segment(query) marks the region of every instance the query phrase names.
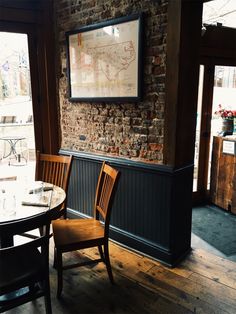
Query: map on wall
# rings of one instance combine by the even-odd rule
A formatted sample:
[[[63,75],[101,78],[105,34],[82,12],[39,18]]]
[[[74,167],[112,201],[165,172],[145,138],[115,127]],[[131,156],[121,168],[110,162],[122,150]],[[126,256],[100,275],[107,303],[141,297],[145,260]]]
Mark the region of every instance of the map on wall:
[[[69,73],[71,98],[81,99],[90,98],[120,98],[138,97],[139,89],[138,91],[139,39],[139,19],[124,22],[95,28],[96,29],[79,31],[68,36],[69,50]]]

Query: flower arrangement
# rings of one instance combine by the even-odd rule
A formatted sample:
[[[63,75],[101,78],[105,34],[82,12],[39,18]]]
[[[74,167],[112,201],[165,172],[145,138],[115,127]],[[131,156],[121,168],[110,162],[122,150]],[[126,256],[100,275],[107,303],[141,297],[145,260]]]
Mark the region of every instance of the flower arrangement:
[[[217,116],[219,116],[224,119],[234,119],[232,118],[236,117],[236,110],[227,109],[223,108],[221,104],[218,105],[218,110],[213,113]]]

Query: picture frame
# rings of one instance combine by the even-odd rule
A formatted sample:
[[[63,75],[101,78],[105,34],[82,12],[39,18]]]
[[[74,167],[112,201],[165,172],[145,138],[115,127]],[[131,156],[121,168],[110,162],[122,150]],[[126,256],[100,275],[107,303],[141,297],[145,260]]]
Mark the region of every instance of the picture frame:
[[[141,100],[142,56],[142,23],[143,15],[141,13],[125,17],[117,18],[100,23],[80,28],[66,33],[67,49],[67,70],[69,90],[69,97],[70,101],[107,102],[136,102]]]

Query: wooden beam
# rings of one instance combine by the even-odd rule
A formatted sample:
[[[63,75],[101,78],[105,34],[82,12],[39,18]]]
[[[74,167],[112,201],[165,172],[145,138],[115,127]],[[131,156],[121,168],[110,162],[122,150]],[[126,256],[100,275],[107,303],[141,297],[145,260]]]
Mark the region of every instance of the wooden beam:
[[[165,121],[164,144],[164,163],[178,168],[188,164],[193,163],[194,153],[195,126],[196,122],[196,113],[198,86],[199,62],[199,55],[202,19],[202,3],[197,1],[189,1],[183,0],[181,1],[170,1],[169,5],[168,16],[167,55],[166,86]]]
[[[0,21],[17,22],[15,21],[26,23],[38,23],[40,20],[37,13],[39,1],[37,0],[32,1],[30,0],[23,0],[19,1],[15,0],[7,1],[9,0],[0,0]]]

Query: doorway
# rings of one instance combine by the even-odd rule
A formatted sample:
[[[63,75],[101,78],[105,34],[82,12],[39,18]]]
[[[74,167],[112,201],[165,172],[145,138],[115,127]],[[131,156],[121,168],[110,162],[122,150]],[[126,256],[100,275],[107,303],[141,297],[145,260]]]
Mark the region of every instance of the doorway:
[[[200,67],[198,100],[197,115],[196,132],[195,147],[194,170],[193,192],[195,204],[200,203],[207,203],[209,200],[210,181],[211,165],[211,160],[213,137],[221,134],[222,130],[222,124],[223,120],[219,112],[222,108],[228,110],[236,110],[236,67],[230,65],[208,64],[200,64]]]
[[[218,207],[211,203],[210,196],[211,179],[210,181],[212,150],[212,140],[214,135],[219,135],[222,131],[222,119],[219,114],[215,114],[218,110],[220,104],[222,109],[236,110],[236,90],[235,82],[236,60],[236,31],[235,18],[236,10],[235,1],[215,0],[204,3],[203,8],[202,30],[200,48],[200,67],[197,114],[194,166],[193,193],[192,228],[191,246],[194,248],[200,248],[215,254],[231,260],[236,261],[236,246],[233,240],[235,231],[236,217],[229,212]]]
[[[196,124],[195,150],[194,161],[193,200],[193,205],[202,204],[209,202],[210,179],[211,165],[212,141],[214,136],[218,135],[222,129],[222,118],[214,112],[218,111],[218,106],[221,105],[223,109],[236,110],[235,85],[236,57],[236,39],[235,18],[236,10],[235,1],[215,0],[203,4],[202,29],[200,48],[200,60],[199,83]]]
[[[221,64],[218,61],[217,64],[201,64],[200,67],[197,116],[194,167],[193,194],[194,205],[198,205],[193,208],[192,213],[192,236],[191,243],[192,247],[199,248],[209,251],[214,254],[236,262],[236,245],[234,239],[235,228],[236,224],[236,216],[217,206],[211,203],[210,195],[211,181],[211,168],[213,136],[223,136],[222,129],[223,120],[220,111],[226,109],[228,112],[236,110],[236,66]]]
[[[28,41],[28,37],[26,33],[0,32],[0,157],[1,177],[22,176],[27,176],[33,179],[35,163],[35,142],[34,125],[33,110],[31,88],[31,80]]]

